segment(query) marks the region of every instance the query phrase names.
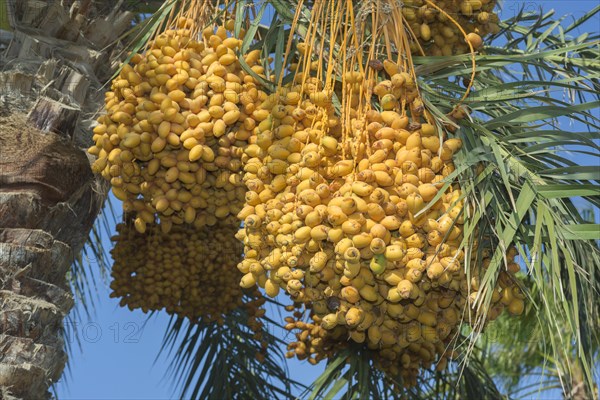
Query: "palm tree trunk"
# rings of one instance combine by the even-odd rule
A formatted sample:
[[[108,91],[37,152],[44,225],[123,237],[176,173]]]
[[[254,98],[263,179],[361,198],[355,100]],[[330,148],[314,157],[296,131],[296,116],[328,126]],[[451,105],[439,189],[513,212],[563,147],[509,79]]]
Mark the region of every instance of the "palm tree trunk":
[[[8,17],[0,27],[0,148],[0,398],[19,398],[36,399],[49,397],[49,386],[61,376],[67,358],[61,331],[64,317],[74,304],[66,276],[69,266],[83,246],[94,221],[104,201],[107,189],[92,173],[85,149],[90,145],[94,114],[103,104],[102,84],[109,79],[116,60],[118,36],[130,27],[133,13],[117,11],[112,1],[78,1],[0,0],[0,13]]]

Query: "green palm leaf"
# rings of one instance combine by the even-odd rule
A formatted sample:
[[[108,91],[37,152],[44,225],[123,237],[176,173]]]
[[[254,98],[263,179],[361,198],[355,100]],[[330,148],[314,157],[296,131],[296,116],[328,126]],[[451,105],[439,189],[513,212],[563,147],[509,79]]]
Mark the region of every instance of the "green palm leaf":
[[[224,324],[200,320],[196,324],[180,318],[173,317],[166,331],[161,352],[166,352],[171,358],[169,370],[172,377],[177,383],[177,388],[182,398],[214,399],[246,399],[291,398],[292,386],[301,387],[301,385],[289,378],[282,347],[283,342],[268,329],[263,330],[262,339],[267,345],[267,357],[263,359],[256,357],[261,348],[261,341],[254,338],[254,333],[247,327],[248,315],[243,308],[239,308],[224,317]],[[252,300],[246,296],[245,301]],[[278,322],[270,320],[274,325]]]
[[[481,227],[494,231],[501,244],[517,243],[525,263],[531,306],[521,321],[535,321],[544,348],[543,357],[530,359],[538,369],[545,363],[563,374],[556,374],[565,392],[569,392],[571,372],[579,367],[588,391],[592,390],[592,370],[597,353],[599,307],[592,299],[600,292],[597,267],[600,262],[600,253],[595,240],[600,239],[600,225],[585,224],[572,200],[580,196],[593,207],[600,204],[599,175],[597,167],[577,165],[572,159],[582,154],[596,160],[591,164],[598,165],[598,118],[592,111],[598,107],[598,76],[600,69],[597,55],[592,50],[598,46],[597,35],[590,35],[583,43],[564,34],[583,22],[576,22],[560,36],[553,33],[559,27],[550,16],[519,15],[503,24],[504,30],[494,39],[507,42],[500,47],[486,46],[485,55],[477,56],[478,72],[474,85],[476,93],[465,102],[472,111],[472,117],[458,133],[465,145],[464,156],[456,161],[457,170],[464,171],[462,180],[475,183],[467,186],[469,195],[479,199],[474,213],[487,216],[479,221]],[[447,112],[451,106],[451,99],[460,97],[463,90],[451,77],[467,74],[466,57],[454,64],[447,60],[438,68],[425,58],[417,59],[430,73],[423,85],[430,97],[430,104],[441,112]],[[504,267],[500,248],[481,282],[491,288],[499,271]],[[567,132],[560,128],[563,115],[583,123],[589,132]],[[481,161],[487,167],[476,181],[468,169]],[[566,102],[556,93],[567,93],[574,103]],[[595,9],[581,19],[586,20],[599,12]],[[511,332],[519,329],[511,318]],[[531,30],[521,25],[524,21],[532,26]],[[500,350],[490,357],[504,356]]]
[[[371,355],[359,346],[352,346],[340,352],[333,358],[328,360],[327,365],[323,373],[300,397],[312,400],[317,399],[424,399],[455,399],[470,398],[503,399],[508,398],[499,389],[493,379],[488,373],[482,361],[482,352],[480,348],[468,361],[463,358],[457,360],[442,372],[435,371],[435,366],[423,371],[417,382],[416,386],[412,388],[404,388],[400,379],[387,376],[372,366]]]

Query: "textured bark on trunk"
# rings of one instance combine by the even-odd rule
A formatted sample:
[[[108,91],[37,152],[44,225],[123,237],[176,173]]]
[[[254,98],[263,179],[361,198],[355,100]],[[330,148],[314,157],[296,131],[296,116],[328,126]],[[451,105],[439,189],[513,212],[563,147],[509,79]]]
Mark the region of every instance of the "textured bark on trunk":
[[[61,376],[67,359],[61,334],[64,317],[74,304],[66,277],[70,264],[83,245],[105,198],[106,186],[92,174],[85,149],[89,146],[95,114],[103,104],[102,85],[109,79],[117,58],[115,41],[130,25],[132,13],[115,11],[115,1],[74,1],[0,0],[0,13],[7,13],[12,32],[0,30],[0,157],[0,398],[40,399],[50,397],[49,386]]]

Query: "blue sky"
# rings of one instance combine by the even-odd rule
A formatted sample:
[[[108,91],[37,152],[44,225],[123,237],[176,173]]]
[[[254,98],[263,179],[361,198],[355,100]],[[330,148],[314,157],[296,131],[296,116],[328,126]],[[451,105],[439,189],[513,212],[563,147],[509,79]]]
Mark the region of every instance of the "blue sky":
[[[95,277],[97,284],[97,295],[93,299],[95,305],[93,314],[89,317],[80,317],[78,325],[68,323],[66,329],[72,335],[75,331],[81,343],[81,349],[73,340],[70,364],[70,369],[56,385],[56,391],[59,399],[166,399],[177,398],[177,394],[170,379],[166,376],[167,358],[161,357],[155,361],[169,317],[164,313],[159,313],[149,319],[147,315],[138,310],[133,312],[118,306],[118,300],[109,298],[108,281],[103,281],[98,272]],[[505,18],[513,16],[523,6],[530,11],[542,7],[545,11],[553,9],[560,15],[570,14],[574,17],[579,17],[598,4],[598,0],[566,0],[561,1],[503,1],[504,9],[501,16]],[[295,378],[308,384],[322,371],[323,365],[312,366],[304,362],[291,361],[289,367],[294,373]],[[600,20],[587,22],[586,30],[599,30]],[[81,315],[85,315],[80,305],[76,305]],[[581,126],[573,125],[572,130],[581,130]],[[110,247],[107,236],[105,246]],[[114,233],[114,225],[110,224],[110,228]],[[592,159],[581,162],[589,164]],[[93,266],[95,260],[88,260]],[[120,208],[115,201],[115,208]]]

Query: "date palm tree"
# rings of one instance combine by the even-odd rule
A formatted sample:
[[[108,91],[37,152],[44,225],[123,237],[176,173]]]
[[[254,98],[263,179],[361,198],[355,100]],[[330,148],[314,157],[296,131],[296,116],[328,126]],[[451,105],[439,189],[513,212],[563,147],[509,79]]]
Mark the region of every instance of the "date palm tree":
[[[383,374],[374,369],[368,353],[352,346],[328,360],[323,373],[316,381],[303,386],[287,369],[283,355],[285,330],[279,314],[269,312],[264,339],[272,349],[266,358],[257,357],[262,345],[245,325],[248,317],[241,308],[227,315],[223,324],[173,318],[166,331],[163,349],[172,355],[172,374],[183,398],[229,398],[507,398],[525,394],[517,389],[532,383],[514,372],[533,374],[549,364],[556,379],[542,380],[541,388],[557,387],[566,398],[593,398],[600,326],[600,305],[594,300],[600,291],[599,225],[584,220],[574,205],[575,196],[597,208],[600,204],[598,168],[580,165],[564,153],[589,156],[598,155],[598,101],[600,66],[597,58],[598,34],[575,36],[575,29],[598,15],[598,7],[569,25],[551,14],[521,13],[501,23],[501,31],[486,39],[486,45],[474,58],[477,67],[472,93],[465,101],[471,118],[461,120],[456,134],[463,139],[464,149],[455,161],[455,174],[472,200],[472,213],[465,230],[478,225],[481,231],[493,232],[502,244],[515,243],[523,260],[522,280],[529,298],[524,316],[517,322],[502,319],[482,332],[464,329],[465,355],[443,372],[424,370],[417,387],[397,394]],[[130,14],[117,14],[100,1],[65,2],[38,10],[39,1],[7,1],[8,23],[13,30],[10,46],[3,52],[2,133],[0,185],[0,257],[3,303],[0,336],[5,350],[0,357],[0,387],[4,397],[36,398],[45,396],[49,383],[60,376],[65,360],[60,334],[61,320],[73,303],[64,277],[69,265],[82,246],[103,201],[103,186],[94,179],[82,149],[90,136],[90,116],[103,104],[97,90],[112,74],[113,47],[107,47],[128,27]],[[300,41],[309,28],[312,1],[273,0],[268,2],[237,1],[234,12],[242,16],[251,8],[255,13],[241,48],[258,48],[276,61],[264,67],[286,80],[290,59],[283,44],[292,32]],[[465,78],[470,79],[472,56],[414,57],[419,85],[429,109],[439,118],[445,118],[465,91]],[[171,0],[146,2],[144,12],[157,12],[140,25],[140,39],[130,47],[138,51],[171,12],[189,1]],[[480,285],[492,288],[504,263],[498,250]],[[585,129],[573,133],[559,124],[564,116],[580,122]],[[515,342],[529,336],[536,337],[536,346],[515,347]],[[513,332],[514,340],[493,340],[493,332]],[[520,369],[499,368],[501,360],[518,360]],[[527,358],[513,358],[518,347]],[[122,29],[115,29],[115,20],[124,22]],[[282,305],[272,300],[273,310]]]
[[[600,14],[598,6],[572,23],[551,13],[522,12],[500,23],[500,31],[487,38],[483,49],[477,55],[415,57],[416,72],[427,105],[437,117],[444,118],[460,99],[471,76],[473,59],[477,67],[471,95],[464,101],[471,116],[459,122],[457,134],[463,140],[464,150],[455,162],[457,177],[472,200],[472,214],[467,226],[490,232],[504,245],[514,243],[521,255],[522,269],[520,273],[528,298],[525,314],[520,319],[504,318],[481,332],[464,328],[465,353],[444,372],[424,371],[416,388],[399,393],[393,391],[386,377],[374,369],[367,353],[352,347],[329,359],[322,375],[308,387],[280,376],[273,382],[264,366],[247,368],[250,358],[239,364],[230,342],[252,346],[241,333],[233,329],[244,321],[231,317],[219,328],[229,339],[225,342],[209,334],[215,327],[202,322],[193,325],[177,319],[167,328],[164,350],[171,351],[174,378],[179,382],[182,396],[197,398],[242,398],[259,396],[254,387],[271,388],[287,381],[294,389],[284,397],[319,398],[487,398],[512,398],[530,396],[529,385],[538,391],[557,390],[566,398],[588,399],[595,397],[599,352],[600,304],[594,300],[600,292],[600,252],[597,241],[600,237],[600,225],[582,218],[574,203],[576,197],[592,208],[600,206],[600,189],[598,117],[600,64],[597,55],[600,37],[596,31],[577,36],[576,30]],[[263,55],[270,55],[275,62],[264,67],[278,77],[289,72],[283,60],[290,61],[284,45],[293,25],[299,42],[307,31],[313,2],[278,0],[256,4],[241,0],[236,2],[236,10],[257,7],[253,28],[259,40],[250,44],[250,33],[241,47],[261,48]],[[481,284],[492,288],[504,263],[499,248]],[[227,395],[217,388],[237,386],[241,371],[245,371],[253,383]],[[242,366],[225,375],[207,366],[216,360]],[[281,322],[274,316],[270,325],[276,337],[285,335]],[[262,397],[283,397],[279,392],[266,390]],[[579,122],[575,132],[564,126],[570,120]],[[591,164],[578,165],[579,156],[592,158]],[[541,379],[535,374],[549,369],[554,372]],[[323,34],[324,48],[331,48],[327,35]],[[501,340],[492,340],[497,332],[504,332]],[[535,337],[535,346],[529,345],[531,336]],[[251,354],[246,348],[240,354]]]

